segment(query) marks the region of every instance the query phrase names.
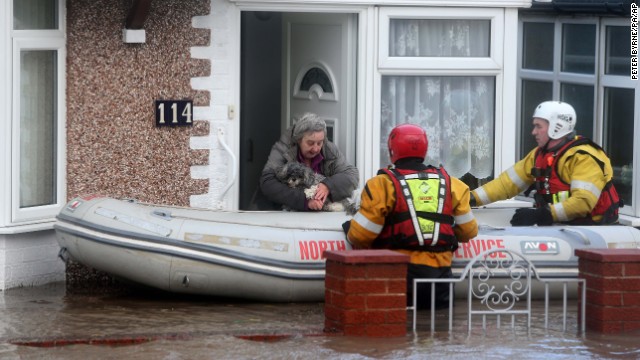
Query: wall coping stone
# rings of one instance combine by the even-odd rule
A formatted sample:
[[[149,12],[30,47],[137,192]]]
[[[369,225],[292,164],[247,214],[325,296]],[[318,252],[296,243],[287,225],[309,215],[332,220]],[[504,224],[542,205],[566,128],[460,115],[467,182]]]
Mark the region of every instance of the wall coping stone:
[[[636,261],[640,260],[640,249],[575,249],[575,255],[581,258],[594,261],[607,262],[629,262]]]
[[[323,253],[326,259],[348,264],[364,264],[397,263],[409,263],[409,256],[392,250],[372,250],[368,249],[366,250],[350,250],[342,251],[328,250]]]

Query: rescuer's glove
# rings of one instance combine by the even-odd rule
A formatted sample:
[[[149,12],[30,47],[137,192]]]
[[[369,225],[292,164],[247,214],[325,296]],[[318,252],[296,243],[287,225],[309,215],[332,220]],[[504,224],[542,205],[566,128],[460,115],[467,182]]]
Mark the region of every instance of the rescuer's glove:
[[[475,196],[472,194],[470,194],[470,202],[469,200],[470,207],[477,207],[477,202]]]
[[[552,215],[547,205],[542,207],[532,208],[520,208],[516,210],[510,222],[514,226],[529,226],[537,224],[538,225],[545,226],[552,225],[553,221]]]
[[[345,221],[342,225],[343,230],[346,236],[348,234],[350,227],[350,225],[351,221],[349,220],[347,221]]]

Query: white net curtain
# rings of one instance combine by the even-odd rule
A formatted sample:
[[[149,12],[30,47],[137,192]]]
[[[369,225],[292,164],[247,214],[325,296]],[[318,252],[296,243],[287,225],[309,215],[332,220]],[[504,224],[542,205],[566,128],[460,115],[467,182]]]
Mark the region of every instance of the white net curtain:
[[[493,174],[495,76],[383,76],[381,100],[381,131],[380,152],[381,166],[386,166],[389,162],[386,140],[392,128],[399,124],[410,123],[422,126],[428,134],[429,150],[425,163],[444,166],[451,175],[459,177],[469,174],[478,179],[485,179]],[[489,21],[428,20],[398,20],[391,23],[390,56],[417,56],[476,57],[489,56]]]

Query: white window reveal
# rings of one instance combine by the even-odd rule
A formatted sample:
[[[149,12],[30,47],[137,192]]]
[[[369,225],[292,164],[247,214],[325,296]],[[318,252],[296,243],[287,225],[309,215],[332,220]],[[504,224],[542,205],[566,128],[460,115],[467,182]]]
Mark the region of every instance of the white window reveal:
[[[12,86],[12,138],[11,221],[15,223],[52,219],[66,200],[65,167],[65,101],[64,97],[65,79],[65,50],[63,6],[58,1],[14,0],[13,5],[12,56],[13,81]]]

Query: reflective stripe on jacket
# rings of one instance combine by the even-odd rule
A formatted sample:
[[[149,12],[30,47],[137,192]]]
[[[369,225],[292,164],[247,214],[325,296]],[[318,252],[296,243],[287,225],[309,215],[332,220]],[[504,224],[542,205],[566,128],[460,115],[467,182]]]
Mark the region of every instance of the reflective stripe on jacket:
[[[556,174],[558,179],[570,186],[570,197],[564,201],[550,206],[554,222],[567,222],[577,219],[587,217],[595,207],[602,192],[613,177],[613,170],[609,159],[603,150],[587,144],[570,147],[556,159]],[[511,198],[528,189],[530,185],[534,183],[535,178],[532,174],[532,170],[535,166],[535,162],[538,146],[521,160],[502,173],[495,179],[471,192],[478,205],[482,205]],[[592,219],[596,222],[601,221],[601,216],[597,216]]]
[[[431,252],[453,251],[458,247],[453,228],[454,223],[452,213],[450,185],[450,178],[444,169],[430,167],[423,171],[393,169],[389,170],[383,169],[379,173],[386,173],[394,184],[396,194],[403,194],[397,197],[392,215],[388,216],[382,231],[373,244],[373,248],[382,248],[433,251]]]
[[[351,222],[347,238],[355,248],[371,248],[373,243],[382,232],[386,222],[387,217],[392,215],[396,204],[396,191],[393,181],[389,175],[382,173],[368,180],[361,194],[361,201],[360,208]],[[455,177],[450,177],[450,187],[452,214],[455,221],[453,231],[458,242],[466,242],[477,235],[478,226],[469,205],[469,189],[467,185]],[[453,253],[449,251],[439,252],[433,252],[418,250],[403,250],[397,249],[396,251],[409,255],[411,263],[427,265],[433,267],[450,267]],[[404,169],[420,171],[428,168],[420,162],[405,162],[401,159],[396,165],[396,169]]]

